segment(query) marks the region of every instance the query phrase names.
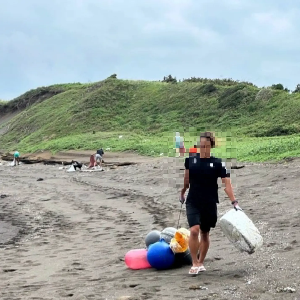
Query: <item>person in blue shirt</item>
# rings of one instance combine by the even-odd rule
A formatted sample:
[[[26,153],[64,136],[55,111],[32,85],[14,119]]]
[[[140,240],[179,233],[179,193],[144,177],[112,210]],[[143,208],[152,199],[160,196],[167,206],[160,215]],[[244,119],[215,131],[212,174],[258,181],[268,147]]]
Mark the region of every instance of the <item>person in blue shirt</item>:
[[[20,153],[17,151],[15,151],[14,154],[14,165],[15,167],[17,163],[19,166],[20,162]]]

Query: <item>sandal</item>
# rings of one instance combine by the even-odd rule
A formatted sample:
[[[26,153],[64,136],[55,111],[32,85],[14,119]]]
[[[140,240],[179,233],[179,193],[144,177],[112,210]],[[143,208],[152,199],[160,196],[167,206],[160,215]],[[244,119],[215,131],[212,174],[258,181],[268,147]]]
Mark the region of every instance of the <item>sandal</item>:
[[[199,271],[199,267],[193,267],[195,266],[191,267],[191,269],[189,271],[189,275],[198,275]]]
[[[198,266],[198,272],[202,272],[206,271],[205,267],[204,266],[200,266],[199,268]]]

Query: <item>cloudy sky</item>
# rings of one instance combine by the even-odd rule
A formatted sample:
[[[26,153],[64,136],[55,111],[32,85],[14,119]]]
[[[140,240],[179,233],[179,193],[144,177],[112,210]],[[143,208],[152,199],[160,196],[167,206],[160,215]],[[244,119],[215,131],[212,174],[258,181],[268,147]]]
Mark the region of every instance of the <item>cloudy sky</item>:
[[[111,0],[0,0],[0,99],[9,100],[32,88],[58,83],[99,81],[114,73],[120,78],[133,79],[160,80],[165,75],[171,74],[179,79],[191,77],[228,78],[251,81],[259,86],[265,86],[280,82],[292,90],[300,81],[300,2],[295,0]]]

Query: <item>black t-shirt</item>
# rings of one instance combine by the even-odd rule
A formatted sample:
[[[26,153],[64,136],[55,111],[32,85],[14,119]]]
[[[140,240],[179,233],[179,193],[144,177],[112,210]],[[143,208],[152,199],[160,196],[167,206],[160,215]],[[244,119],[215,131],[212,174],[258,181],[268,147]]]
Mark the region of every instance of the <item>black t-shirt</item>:
[[[190,203],[198,206],[202,204],[215,203],[219,203],[218,196],[218,185],[217,181],[219,177],[220,178],[230,177],[229,171],[225,168],[225,164],[219,159],[212,156],[209,158],[200,158],[199,153],[198,155],[186,158],[185,161],[185,169],[189,170],[189,181],[190,185],[186,203]]]
[[[97,154],[101,155],[101,157],[104,153],[104,152],[102,148],[98,150],[97,149]]]

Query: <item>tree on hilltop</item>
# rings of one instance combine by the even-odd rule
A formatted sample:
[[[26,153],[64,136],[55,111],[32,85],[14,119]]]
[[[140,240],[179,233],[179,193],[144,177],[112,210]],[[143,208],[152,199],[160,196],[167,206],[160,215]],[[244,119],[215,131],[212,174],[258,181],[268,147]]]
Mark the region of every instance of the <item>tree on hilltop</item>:
[[[276,84],[273,84],[271,87],[271,89],[276,90],[280,90],[288,92],[289,92],[291,91],[287,88],[283,88],[285,87],[280,83]]]
[[[277,90],[284,90],[284,86],[280,83],[276,84],[273,84],[271,87],[272,89]]]
[[[177,83],[177,81],[176,77],[172,77],[172,75],[167,75],[169,76],[164,76],[163,80],[162,81],[162,82],[171,83]]]
[[[297,84],[297,85],[294,91],[292,92],[295,93],[300,93],[300,84]]]

